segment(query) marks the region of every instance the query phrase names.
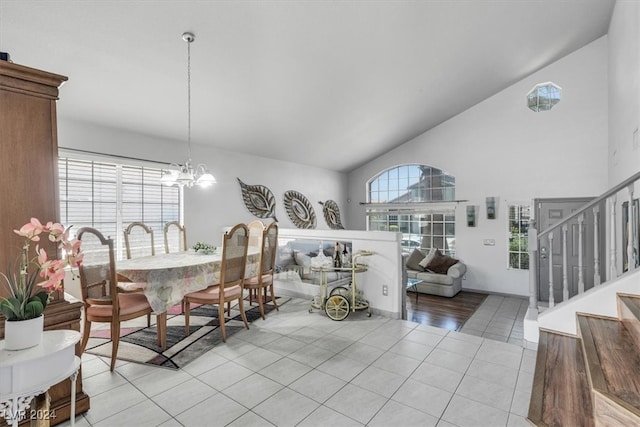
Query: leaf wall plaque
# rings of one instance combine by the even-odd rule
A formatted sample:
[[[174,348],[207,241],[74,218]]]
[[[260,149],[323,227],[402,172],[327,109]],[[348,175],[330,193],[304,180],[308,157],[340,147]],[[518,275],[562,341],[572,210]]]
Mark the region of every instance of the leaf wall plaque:
[[[326,221],[328,225],[331,229],[344,229],[344,227],[341,223],[340,214],[339,208],[336,202],[332,200],[328,200],[325,202],[319,202],[323,207],[323,214]]]
[[[247,185],[237,178],[241,188],[244,203],[248,210],[255,216],[259,218],[267,218],[272,217],[276,222],[277,220],[275,213],[275,198],[273,194],[266,186],[260,185]]]
[[[299,192],[291,190],[285,192],[283,197],[284,201],[285,209],[289,217],[296,227],[303,229],[316,229],[316,214],[311,204],[307,198]]]

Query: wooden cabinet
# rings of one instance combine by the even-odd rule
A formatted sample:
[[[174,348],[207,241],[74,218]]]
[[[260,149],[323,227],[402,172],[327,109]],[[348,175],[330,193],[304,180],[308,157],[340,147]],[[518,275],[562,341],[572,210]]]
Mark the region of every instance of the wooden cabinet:
[[[58,155],[56,105],[59,87],[68,77],[46,72],[0,60],[0,237],[0,269],[5,270],[6,266],[16,262],[21,244],[21,238],[12,232],[34,217],[44,221],[59,221],[59,198],[57,164]],[[63,292],[58,292],[45,311],[45,329],[67,329],[80,330],[82,302],[65,300]],[[69,418],[70,408],[70,380],[65,380],[50,389],[51,409],[56,411],[57,418],[50,423],[59,423]],[[89,397],[83,392],[81,374],[77,384],[77,414],[87,411],[89,407]],[[4,318],[0,314],[0,338],[4,336]],[[8,291],[3,284],[0,288],[0,296],[6,296]],[[47,248],[52,257],[55,253],[55,245]]]

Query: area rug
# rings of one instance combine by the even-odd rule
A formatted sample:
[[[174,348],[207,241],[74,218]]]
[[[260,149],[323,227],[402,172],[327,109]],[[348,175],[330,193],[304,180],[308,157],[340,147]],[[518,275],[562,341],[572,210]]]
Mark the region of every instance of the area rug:
[[[186,337],[184,315],[180,314],[180,306],[176,305],[167,312],[167,348],[162,352],[157,342],[157,330],[155,325],[148,327],[125,328],[121,329],[117,359],[138,363],[178,370],[223,341],[218,323],[218,306],[206,305],[200,306],[191,309],[190,322],[190,335]],[[109,329],[101,330],[92,330],[85,352],[92,354],[111,358],[112,343]],[[231,309],[231,319],[227,320],[226,327],[227,340],[245,327],[236,304]],[[259,309],[256,303],[249,309],[248,298],[245,302],[245,310],[248,321],[252,322],[261,318]],[[276,300],[278,306],[285,304],[291,298],[279,296]],[[264,306],[266,314],[275,309],[270,300]]]

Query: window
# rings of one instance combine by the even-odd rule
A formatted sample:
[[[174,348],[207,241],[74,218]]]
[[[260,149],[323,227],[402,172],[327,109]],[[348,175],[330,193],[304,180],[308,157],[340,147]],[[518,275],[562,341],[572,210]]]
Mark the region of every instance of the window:
[[[402,232],[402,252],[409,253],[416,248],[430,249],[437,248],[448,255],[455,256],[455,209],[449,202],[455,200],[455,178],[441,170],[425,165],[414,164],[395,167],[382,172],[368,183],[368,194],[369,206],[367,210],[367,230],[389,231]]]
[[[119,164],[114,162],[83,160],[60,157],[58,162],[59,174],[60,204],[61,222],[66,225],[73,225],[73,231],[86,226],[97,228],[104,236],[114,238],[114,246],[119,259],[124,258],[124,246],[123,229],[132,221],[142,221],[154,229],[156,252],[164,252],[162,232],[165,222],[180,220],[181,193],[177,187],[167,187],[160,184],[161,169],[139,166]]]
[[[530,206],[526,205],[513,205],[509,207],[509,268],[520,269],[529,269],[528,239],[528,230],[530,215]]]
[[[455,178],[441,170],[424,165],[404,165],[384,171],[369,183],[369,203],[410,203],[455,200]]]

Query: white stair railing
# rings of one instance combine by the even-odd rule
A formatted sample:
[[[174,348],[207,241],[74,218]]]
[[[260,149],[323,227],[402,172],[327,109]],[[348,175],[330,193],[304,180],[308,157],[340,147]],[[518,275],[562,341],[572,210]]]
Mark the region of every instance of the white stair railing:
[[[530,290],[529,307],[537,310],[539,303],[539,290],[544,280],[549,289],[548,307],[552,307],[561,301],[555,301],[554,292],[557,286],[562,286],[562,301],[566,301],[573,297],[569,289],[577,289],[577,295],[585,292],[585,264],[592,261],[594,268],[593,286],[598,286],[619,276],[617,266],[622,265],[622,272],[638,269],[640,264],[639,245],[640,214],[637,201],[634,201],[636,186],[640,186],[640,171],[552,226],[539,232],[533,219],[529,225]],[[548,277],[538,277],[538,250],[542,242],[548,242]],[[553,243],[556,238],[560,239],[562,261],[560,278],[554,277]],[[577,261],[570,260],[567,248],[569,227],[574,227],[577,234]],[[593,221],[593,238],[586,240],[584,223],[588,214]],[[623,216],[626,217],[626,227],[620,234],[627,242],[624,248],[621,243],[617,243],[617,235]],[[604,249],[601,244],[608,241],[608,265],[603,269],[601,258]],[[593,260],[585,260],[584,244],[593,246]],[[571,275],[577,283],[569,283],[569,269],[577,269],[577,275]],[[607,206],[608,218],[602,218],[600,206]],[[621,254],[626,261],[619,264]],[[600,238],[601,232],[605,237],[603,242]],[[622,213],[618,216],[618,209]]]

